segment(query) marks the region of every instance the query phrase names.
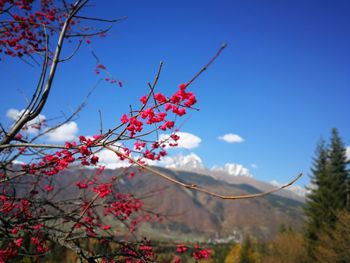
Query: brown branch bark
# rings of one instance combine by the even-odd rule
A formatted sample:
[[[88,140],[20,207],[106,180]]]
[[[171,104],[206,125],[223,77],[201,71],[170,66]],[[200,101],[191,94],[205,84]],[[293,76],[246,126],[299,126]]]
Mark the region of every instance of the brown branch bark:
[[[302,173],[298,174],[295,178],[288,183],[272,190],[260,193],[247,195],[224,195],[217,193],[211,191],[205,188],[198,186],[195,184],[191,184],[180,181],[173,178],[149,166],[143,164],[129,156],[121,152],[116,150],[110,146],[106,145],[104,147],[129,160],[131,163],[136,165],[147,171],[148,171],[170,182],[185,188],[200,192],[217,198],[230,200],[247,199],[262,197],[268,195],[281,190],[290,186],[296,182],[302,175]]]

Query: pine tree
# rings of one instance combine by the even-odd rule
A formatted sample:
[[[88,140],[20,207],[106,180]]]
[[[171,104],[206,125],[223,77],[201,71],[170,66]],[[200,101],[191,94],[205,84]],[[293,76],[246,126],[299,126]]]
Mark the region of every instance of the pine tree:
[[[347,164],[346,157],[346,150],[337,130],[333,128],[332,133],[331,142],[329,148],[326,147],[324,140],[321,140],[318,145],[316,151],[316,155],[311,172],[312,172],[311,181],[313,187],[309,189],[311,191],[307,198],[305,209],[305,213],[307,217],[307,221],[305,227],[305,236],[309,254],[313,259],[316,246],[320,235],[324,232],[334,228],[337,220],[337,212],[348,208],[348,202],[349,194],[348,190],[349,172],[346,168]]]
[[[327,216],[325,215],[326,209],[325,204],[326,206],[327,197],[330,193],[327,189],[327,160],[328,150],[325,146],[325,142],[322,138],[317,146],[313,166],[311,169],[312,174],[311,177],[311,183],[312,187],[309,188],[310,193],[307,197],[307,202],[304,210],[307,217],[307,222],[305,227],[305,231],[306,243],[308,246],[308,251],[311,253],[314,249],[317,238],[317,233],[321,226],[323,221]]]
[[[348,188],[349,190],[348,184],[350,175],[349,174],[349,170],[347,170],[347,163],[346,148],[343,143],[338,133],[337,129],[334,128],[332,131],[331,145],[329,151],[329,172],[332,178],[332,190],[336,193],[333,204],[332,208],[334,213],[334,218],[336,218],[335,213],[339,210],[348,209],[349,207],[348,200],[349,202],[349,193]]]

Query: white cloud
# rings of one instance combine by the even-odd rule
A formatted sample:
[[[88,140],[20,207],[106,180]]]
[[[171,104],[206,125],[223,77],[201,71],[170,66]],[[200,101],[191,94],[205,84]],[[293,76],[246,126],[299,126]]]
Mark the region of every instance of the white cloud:
[[[239,176],[252,177],[254,176],[250,173],[249,169],[240,164],[230,163],[226,163],[223,167],[215,166],[210,169],[213,171],[222,171],[227,173],[233,176]]]
[[[46,117],[43,115],[39,114],[37,117],[27,123],[24,127],[25,130],[29,133],[34,134],[38,134],[39,130],[46,120]],[[28,114],[28,110],[26,113],[23,113],[26,111],[23,109],[20,111],[16,109],[12,108],[7,111],[6,116],[10,119],[14,121],[16,121],[24,114],[22,113],[27,114]]]
[[[346,155],[348,160],[350,160],[350,146],[347,146],[346,149]]]
[[[75,121],[71,121],[62,125],[56,129],[46,134],[48,138],[49,141],[54,142],[63,142],[75,140],[79,129],[78,130],[78,126]]]
[[[185,132],[177,132],[176,135],[177,135],[181,138],[177,141],[178,145],[176,148],[180,148],[191,149],[198,147],[201,142],[201,138],[193,134]],[[176,143],[170,137],[170,135],[166,134],[161,134],[159,137],[159,141],[165,141],[165,140],[170,143]]]
[[[18,119],[20,115],[20,111],[19,111],[16,109],[15,109],[12,108],[8,110],[6,114],[7,117],[13,120],[17,120]],[[23,113],[23,110],[22,111]]]
[[[121,161],[119,157],[114,152],[107,149],[104,149],[99,152],[95,155],[99,157],[99,161],[98,164],[101,165],[102,165],[109,169],[113,169],[130,166],[130,162],[127,160]]]
[[[292,185],[285,189],[288,190],[296,194],[297,195],[302,196],[302,197],[306,196],[307,192],[307,190],[303,187],[302,186],[293,184],[294,185]],[[275,180],[271,181],[270,180],[270,184],[277,187],[280,187],[285,184],[280,183]]]
[[[228,143],[239,143],[244,142],[244,139],[238,135],[236,134],[229,133],[222,136],[219,136],[218,139],[221,140],[222,140]]]
[[[253,164],[255,163],[251,164],[251,166],[253,169],[257,169],[258,168],[257,164]]]

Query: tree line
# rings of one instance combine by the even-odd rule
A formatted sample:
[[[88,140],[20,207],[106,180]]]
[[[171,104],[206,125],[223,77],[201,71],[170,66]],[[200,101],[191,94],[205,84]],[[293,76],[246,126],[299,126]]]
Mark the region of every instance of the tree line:
[[[309,259],[318,262],[350,262],[350,233],[346,226],[350,224],[350,218],[349,214],[350,208],[350,176],[348,167],[349,161],[346,154],[346,148],[336,128],[331,131],[331,138],[328,146],[322,138],[318,144],[314,160],[311,172],[312,172],[310,192],[307,197],[307,202],[305,208],[305,213],[307,217],[307,221],[305,227],[305,240]]]
[[[328,143],[322,138],[317,145],[311,169],[311,183],[308,189],[304,211],[306,219],[302,231],[296,231],[288,227],[281,227],[280,232],[272,241],[265,243],[259,242],[248,237],[243,241],[242,245],[237,244],[233,246],[226,258],[225,262],[254,263],[258,262],[269,263],[311,263],[315,262],[334,263],[345,263],[350,262],[350,174],[348,166],[350,162],[347,157],[345,145],[340,136],[338,130],[334,128],[331,132],[330,142]]]

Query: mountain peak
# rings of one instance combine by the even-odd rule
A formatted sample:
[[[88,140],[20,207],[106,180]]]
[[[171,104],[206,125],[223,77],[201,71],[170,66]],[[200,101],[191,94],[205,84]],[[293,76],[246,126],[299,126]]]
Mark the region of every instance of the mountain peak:
[[[191,170],[189,171],[196,170],[205,170],[205,168],[200,157],[197,155],[193,153],[191,153],[187,155],[179,155],[172,158],[172,163],[165,166],[167,168],[174,168],[184,170]]]
[[[229,175],[236,176],[253,177],[249,170],[242,165],[240,164],[231,163],[227,163],[222,167],[215,166],[210,169],[213,171],[220,171],[228,173]]]

